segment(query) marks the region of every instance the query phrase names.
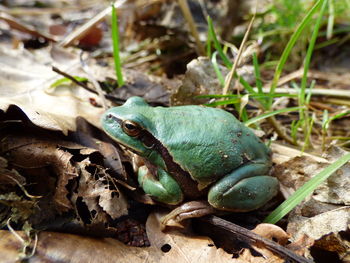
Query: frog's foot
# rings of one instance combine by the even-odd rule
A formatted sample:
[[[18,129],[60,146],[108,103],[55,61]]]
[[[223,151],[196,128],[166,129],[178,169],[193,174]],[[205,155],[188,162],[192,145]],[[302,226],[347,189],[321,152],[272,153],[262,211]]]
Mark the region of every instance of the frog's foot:
[[[278,182],[276,178],[269,176],[257,176],[243,179],[237,182],[234,174],[232,174],[219,180],[210,190],[208,194],[208,200],[210,204],[217,209],[236,212],[246,212],[254,210],[262,206],[277,194],[278,188]],[[232,185],[231,181],[236,183]]]
[[[193,218],[201,217],[206,215],[215,213],[217,210],[210,205],[207,201],[191,201],[185,203],[171,211],[171,212],[162,218],[160,223],[162,231],[163,230],[164,230],[166,226],[182,226],[178,223],[186,219]]]

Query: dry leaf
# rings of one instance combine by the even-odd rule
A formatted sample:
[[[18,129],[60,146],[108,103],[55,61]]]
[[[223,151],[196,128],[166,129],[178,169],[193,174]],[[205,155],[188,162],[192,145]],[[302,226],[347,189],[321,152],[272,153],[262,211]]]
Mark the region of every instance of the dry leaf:
[[[98,155],[96,150],[87,148],[77,144],[60,140],[42,132],[41,137],[13,135],[8,135],[3,138],[0,145],[1,153],[6,155],[10,165],[15,166],[19,172],[30,184],[23,187],[28,189],[29,193],[42,196],[37,208],[32,207],[33,218],[30,218],[30,222],[35,225],[48,221],[52,221],[60,214],[67,212],[71,212],[75,209],[81,220],[80,223],[90,224],[90,228],[96,225],[101,225],[107,228],[108,223],[128,213],[127,208],[127,201],[118,188],[114,179],[106,173],[105,168],[95,161],[102,163],[102,157]],[[95,162],[90,162],[91,157]],[[117,232],[113,228],[112,233]],[[11,189],[7,189],[6,193]]]
[[[51,65],[54,64],[62,69],[76,75],[85,76],[82,72],[77,73],[74,69],[79,66],[79,56],[60,50],[60,55],[54,55],[58,52],[56,48],[51,50],[49,48],[37,50],[32,53],[26,50],[13,50],[0,46],[0,109],[6,111],[10,105],[16,105],[24,112],[33,123],[43,128],[54,130],[62,130],[65,134],[70,130],[75,130],[75,117],[81,116],[89,120],[95,125],[99,127],[99,117],[102,113],[104,109],[95,107],[90,102],[90,98],[94,98],[97,102],[99,99],[95,94],[91,93],[80,87],[59,86],[53,89],[49,86],[62,77],[51,70]],[[60,62],[52,58],[56,56],[60,57]],[[66,53],[65,57],[62,53]]]
[[[315,244],[309,244],[308,246],[313,245],[313,248],[321,249],[330,252],[336,252],[340,258],[346,257],[350,248],[350,244],[346,236],[340,233],[347,233],[344,231],[349,231],[350,219],[350,207],[343,207],[319,214],[310,218],[304,217],[293,212],[289,218],[288,232],[292,234],[292,239],[296,243],[306,235],[308,239],[315,240]],[[313,255],[316,261],[318,259],[317,255]],[[304,254],[309,254],[309,251],[304,251]],[[318,257],[322,258],[322,254]]]
[[[78,212],[79,212],[79,204],[84,203],[90,213],[89,217],[84,213],[79,213],[81,215],[81,219],[86,223],[90,224],[103,223],[108,222],[108,217],[115,219],[127,214],[127,201],[123,195],[119,191],[110,189],[116,188],[116,186],[111,178],[106,174],[102,168],[92,164],[88,159],[81,161],[79,165],[81,170],[78,187],[72,194],[72,199],[77,205]]]
[[[297,156],[275,166],[274,174],[279,180],[285,193],[294,191],[300,187],[311,178],[323,170],[324,168],[344,154],[346,152],[338,148],[334,147],[328,150],[326,161],[324,161],[320,158],[309,156],[311,155]],[[345,205],[350,205],[350,165],[346,164],[339,169],[315,190],[312,198],[321,202],[325,203]]]
[[[293,236],[293,240],[297,239],[306,234],[311,238],[316,240],[321,238],[323,236],[333,233],[337,233],[341,231],[346,231],[350,224],[350,207],[342,207],[315,216],[310,218],[303,217],[298,215],[291,215],[288,226],[288,233],[291,233]]]
[[[316,189],[313,198],[318,201],[325,203],[345,205],[350,205],[350,164],[348,163],[340,168],[321,185]],[[347,152],[338,147],[333,147],[327,151],[327,158],[331,162],[333,162],[339,158],[349,152]]]
[[[328,253],[334,252],[337,253],[339,258],[344,258],[348,255],[344,252],[348,248],[349,242],[339,234],[348,230],[350,223],[350,207],[345,205],[350,205],[350,164],[345,164],[333,174],[315,190],[313,194],[296,207],[289,215],[287,231],[291,234],[293,242],[290,246],[300,247],[299,254],[310,257],[310,250],[322,250]],[[322,158],[307,154],[303,156],[295,155],[289,158],[281,158],[282,151],[278,151],[279,147],[275,145],[274,156],[277,152],[278,160],[288,160],[279,162],[275,167],[274,173],[281,183],[281,190],[287,197],[311,178],[320,172],[328,165],[336,160],[345,153],[342,149],[335,147],[328,149],[326,157]],[[321,259],[323,254],[312,253],[315,260]]]
[[[216,248],[211,239],[203,236],[191,236],[187,234],[184,234],[176,230],[173,230],[165,233],[160,230],[160,217],[165,214],[154,213],[149,216],[146,225],[147,234],[149,238],[152,247],[156,247],[158,249],[166,252],[159,258],[159,262],[175,263],[190,262],[204,263],[209,262],[227,262],[238,263],[243,261],[237,259],[232,259],[232,255],[228,254],[221,248]]]
[[[274,263],[284,262],[285,260],[277,255],[269,249],[268,249],[262,244],[253,245],[253,247],[257,252],[261,253],[262,256],[257,257],[252,255],[251,251],[248,249],[244,249],[242,253],[239,258],[248,262],[257,263],[262,262],[276,262]],[[271,240],[275,239],[279,244],[284,245],[287,243],[289,236],[284,230],[279,227],[275,225],[269,224],[258,224],[252,231],[257,234],[261,236]]]
[[[72,263],[89,262],[116,262],[151,263],[156,262],[162,252],[152,248],[140,248],[127,246],[114,239],[108,238],[94,238],[75,235],[50,232],[41,232],[38,236],[38,242],[34,256],[28,260],[29,263],[44,262],[68,262]],[[2,230],[0,233],[0,246],[1,262],[6,263],[16,262],[19,252],[23,245],[11,232]],[[22,232],[18,232],[22,238],[27,239]],[[33,250],[34,243],[34,239],[31,243]]]

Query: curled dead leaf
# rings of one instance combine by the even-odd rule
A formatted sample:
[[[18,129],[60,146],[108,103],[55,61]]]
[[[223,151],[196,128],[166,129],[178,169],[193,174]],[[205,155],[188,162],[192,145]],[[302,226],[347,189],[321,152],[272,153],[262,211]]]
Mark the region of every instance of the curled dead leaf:
[[[276,241],[278,243],[283,246],[287,244],[288,240],[290,237],[290,235],[283,230],[283,229],[276,225],[264,223],[257,225],[252,231],[257,234],[268,239]]]
[[[16,133],[8,134],[2,138],[0,146],[0,154],[6,157],[9,166],[17,168],[15,173],[7,168],[2,170],[12,172],[5,175],[11,176],[12,181],[19,179],[25,180],[23,187],[24,191],[28,191],[27,196],[39,195],[42,197],[29,207],[30,212],[26,217],[22,217],[22,223],[27,219],[35,226],[50,227],[47,223],[52,224],[56,218],[65,213],[75,211],[81,225],[87,224],[90,228],[102,226],[107,229],[108,224],[115,225],[112,221],[128,214],[128,204],[124,196],[119,190],[115,179],[107,173],[102,165],[103,159],[95,149],[91,149],[68,141],[64,141],[52,134],[46,134],[43,130],[39,136],[21,135]],[[22,197],[18,197],[17,203],[21,201],[22,209],[27,206]],[[111,227],[111,235],[119,231],[116,227]],[[1,214],[6,218],[14,215]],[[12,186],[19,187],[17,183]]]

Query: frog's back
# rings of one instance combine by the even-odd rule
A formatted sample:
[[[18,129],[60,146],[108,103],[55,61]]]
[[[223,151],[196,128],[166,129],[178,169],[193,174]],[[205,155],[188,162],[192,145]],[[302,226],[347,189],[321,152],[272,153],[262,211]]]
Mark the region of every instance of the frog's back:
[[[156,136],[167,149],[175,161],[185,170],[189,172],[194,179],[205,184],[213,181],[225,175],[249,160],[257,161],[269,161],[269,150],[254,134],[250,129],[246,127],[231,114],[223,110],[213,108],[198,106],[180,106],[167,108],[159,107],[153,108],[152,114],[153,114]]]

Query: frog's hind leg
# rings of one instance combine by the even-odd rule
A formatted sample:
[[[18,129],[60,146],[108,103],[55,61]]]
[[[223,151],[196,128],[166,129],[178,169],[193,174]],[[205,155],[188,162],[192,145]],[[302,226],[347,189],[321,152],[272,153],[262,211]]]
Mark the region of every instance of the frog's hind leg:
[[[138,180],[139,184],[143,189],[145,193],[150,195],[151,197],[160,202],[174,205],[182,202],[183,198],[183,194],[181,189],[177,182],[165,171],[159,168],[157,170],[157,176],[152,175],[146,166],[141,166],[138,171]]]
[[[278,182],[276,178],[264,175],[266,174],[269,168],[265,163],[249,163],[240,167],[216,182],[210,189],[208,195],[208,200],[211,205],[216,208],[222,210],[242,212],[249,211],[259,208],[271,199],[271,198],[277,194],[278,190]]]

